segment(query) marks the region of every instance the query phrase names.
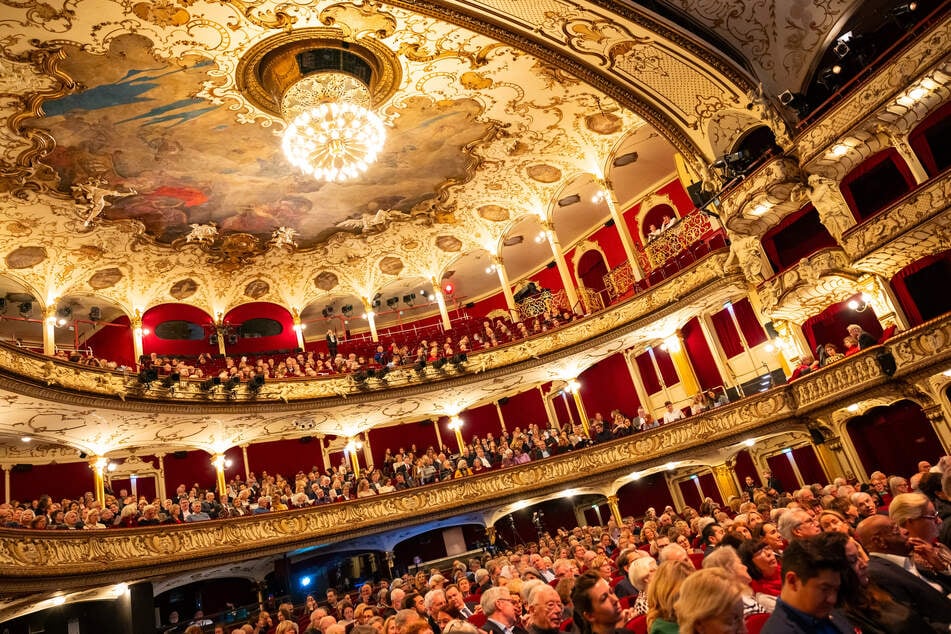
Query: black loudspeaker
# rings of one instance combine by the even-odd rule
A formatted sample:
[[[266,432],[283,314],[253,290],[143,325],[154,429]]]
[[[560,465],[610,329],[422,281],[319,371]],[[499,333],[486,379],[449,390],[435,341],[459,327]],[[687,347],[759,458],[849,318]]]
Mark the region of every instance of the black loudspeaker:
[[[546,265],[546,268],[550,269],[556,267],[556,262],[552,261]]]
[[[469,309],[471,309],[475,307],[475,302],[470,302],[466,304],[465,303],[464,308]]]
[[[188,455],[188,451],[176,451],[172,454],[175,459],[183,460],[181,459],[187,459]]]
[[[308,444],[313,441],[313,437],[311,436],[304,436],[299,439],[300,444]]]
[[[603,226],[606,228],[614,227],[615,223],[615,222],[613,218],[605,222]]]
[[[7,308],[7,299],[4,297],[0,297],[0,314],[5,313],[5,312]]]
[[[92,306],[89,311],[89,319],[92,321],[97,321],[101,320],[101,308],[97,306]]]
[[[824,444],[825,438],[821,431],[814,428],[810,428],[809,430],[812,442],[816,445]]]
[[[18,473],[24,473],[32,471],[33,465],[31,464],[16,464],[12,466],[11,472]]]
[[[875,359],[884,374],[890,377],[894,374],[897,369],[896,360],[890,351],[883,349],[875,353]]]
[[[773,340],[779,337],[779,335],[775,328],[774,324],[770,321],[771,322],[767,322],[763,325],[764,329],[767,334],[769,339]]]
[[[498,400],[498,403],[500,406],[505,405],[509,402],[509,398],[507,397],[503,397]]]
[[[710,201],[714,196],[715,192],[711,191],[704,191],[702,182],[697,182],[687,187],[686,189],[689,196],[694,205],[698,208],[702,207]]]

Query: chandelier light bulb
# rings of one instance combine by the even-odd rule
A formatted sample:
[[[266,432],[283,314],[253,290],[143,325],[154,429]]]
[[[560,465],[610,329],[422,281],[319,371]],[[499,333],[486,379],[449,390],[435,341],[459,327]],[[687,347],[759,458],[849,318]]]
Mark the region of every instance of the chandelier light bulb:
[[[335,182],[351,179],[366,171],[369,166],[376,161],[385,141],[385,127],[381,118],[373,112],[359,105],[345,102],[323,102],[301,113],[290,122],[283,136],[283,151],[289,162],[303,172],[319,180]]]

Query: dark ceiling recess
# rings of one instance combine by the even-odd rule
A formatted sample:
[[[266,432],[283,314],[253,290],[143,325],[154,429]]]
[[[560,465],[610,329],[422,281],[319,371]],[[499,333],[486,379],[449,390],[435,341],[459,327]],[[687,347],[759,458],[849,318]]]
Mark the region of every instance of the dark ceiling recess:
[[[166,340],[202,340],[205,336],[204,329],[199,325],[195,323],[183,320],[170,320],[158,324],[154,329],[155,335],[161,339]]]
[[[576,203],[580,202],[580,195],[574,194],[563,198],[557,201],[558,207],[564,207],[576,204]]]
[[[614,167],[622,167],[636,162],[638,158],[637,152],[630,152],[617,157],[614,159],[613,164]]]
[[[301,52],[296,56],[299,69],[302,76],[306,76],[313,73],[320,72],[340,71],[353,76],[369,87],[372,77],[372,68],[363,58],[349,51],[336,48],[320,48]]]

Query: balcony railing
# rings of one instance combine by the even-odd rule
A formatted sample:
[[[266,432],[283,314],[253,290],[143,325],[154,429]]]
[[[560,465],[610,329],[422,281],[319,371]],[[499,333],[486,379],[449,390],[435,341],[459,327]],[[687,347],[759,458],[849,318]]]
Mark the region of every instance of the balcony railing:
[[[754,436],[801,428],[811,415],[828,412],[828,408],[854,403],[866,392],[879,396],[882,384],[902,378],[926,376],[943,371],[951,359],[951,314],[891,338],[885,345],[870,348],[795,381],[678,422],[577,451],[515,467],[413,489],[336,504],[233,519],[165,527],[95,531],[39,531],[0,529],[0,584],[9,593],[75,588],[167,574],[278,553],[318,543],[334,542],[455,515],[499,507],[528,497],[555,495],[583,475],[585,485],[605,490],[619,486],[633,469],[644,470],[684,457],[698,449],[729,444]],[[889,352],[895,360],[895,373],[886,374],[878,357]],[[901,381],[896,381],[894,391],[902,393]]]
[[[714,230],[710,217],[698,211],[694,211],[682,218],[672,226],[647,243],[644,249],[651,269],[660,268],[680,254],[689,249],[691,245],[699,241]]]

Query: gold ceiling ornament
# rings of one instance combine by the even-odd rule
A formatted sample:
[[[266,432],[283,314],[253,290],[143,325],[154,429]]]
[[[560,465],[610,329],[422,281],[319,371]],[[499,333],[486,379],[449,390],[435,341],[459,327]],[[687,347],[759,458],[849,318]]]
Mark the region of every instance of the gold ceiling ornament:
[[[276,35],[254,46],[242,59],[237,70],[237,85],[254,105],[284,120],[288,124],[283,134],[282,148],[288,161],[304,173],[320,180],[333,182],[351,179],[363,172],[376,160],[385,140],[385,124],[373,110],[391,96],[399,86],[402,70],[396,55],[387,47],[369,37],[352,40],[345,39],[341,30],[330,28],[309,28]]]

